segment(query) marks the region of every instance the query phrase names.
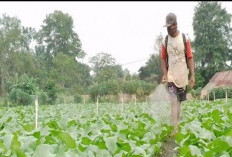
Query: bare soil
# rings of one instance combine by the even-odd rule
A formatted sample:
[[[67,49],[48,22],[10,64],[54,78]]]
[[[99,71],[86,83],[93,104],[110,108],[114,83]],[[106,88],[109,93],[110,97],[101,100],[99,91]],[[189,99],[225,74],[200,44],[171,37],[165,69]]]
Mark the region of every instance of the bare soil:
[[[173,149],[179,145],[175,142],[175,141],[174,137],[169,137],[163,144],[161,148],[162,150],[162,154],[159,156],[157,157],[177,157],[178,155],[178,151]]]

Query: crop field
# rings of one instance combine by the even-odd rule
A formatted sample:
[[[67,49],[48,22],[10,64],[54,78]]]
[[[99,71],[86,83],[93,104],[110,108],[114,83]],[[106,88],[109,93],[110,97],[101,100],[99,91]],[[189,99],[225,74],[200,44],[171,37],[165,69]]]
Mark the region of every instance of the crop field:
[[[118,157],[124,157],[128,156],[135,157],[158,157],[162,152],[161,147],[164,142],[172,130],[172,126],[165,120],[157,116],[152,110],[156,110],[151,103],[140,103],[134,104],[132,103],[124,104],[123,108],[121,104],[106,104],[99,104],[98,111],[95,104],[66,104],[39,106],[38,119],[38,129],[35,128],[35,106],[1,107],[0,118],[0,157],[90,157],[105,157],[109,156]],[[189,157],[193,156],[198,157],[228,157],[232,156],[232,102],[225,103],[224,100],[218,100],[214,102],[200,101],[190,101],[182,104],[182,110],[179,131],[174,138],[179,147],[174,148],[179,151],[178,156]],[[168,115],[166,112],[162,114]]]

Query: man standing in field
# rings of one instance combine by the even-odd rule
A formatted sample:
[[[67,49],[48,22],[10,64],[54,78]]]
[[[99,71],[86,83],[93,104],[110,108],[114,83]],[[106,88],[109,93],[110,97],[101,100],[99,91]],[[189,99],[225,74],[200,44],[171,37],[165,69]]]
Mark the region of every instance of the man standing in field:
[[[163,76],[162,83],[167,82],[169,92],[171,101],[171,115],[173,122],[174,129],[171,136],[178,132],[178,124],[180,112],[180,106],[182,101],[186,100],[186,88],[189,82],[192,89],[195,85],[194,70],[194,66],[193,53],[192,55],[190,40],[184,37],[186,36],[177,29],[177,19],[175,13],[169,13],[166,17],[166,23],[164,27],[168,27],[167,28],[168,35],[164,39],[162,43],[161,54],[161,65]],[[188,82],[188,76],[190,70],[190,79]]]

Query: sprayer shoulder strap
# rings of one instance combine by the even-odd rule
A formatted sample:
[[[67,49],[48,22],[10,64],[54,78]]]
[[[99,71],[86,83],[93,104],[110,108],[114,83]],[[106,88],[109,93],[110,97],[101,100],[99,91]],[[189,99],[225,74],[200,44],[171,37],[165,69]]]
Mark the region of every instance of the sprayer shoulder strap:
[[[187,56],[186,43],[186,38],[184,33],[182,33],[182,36],[184,45],[184,49],[186,62],[187,64]],[[167,56],[166,54],[167,58],[166,56],[167,66],[168,64],[168,54],[167,50],[168,38],[168,34],[165,38],[165,44],[166,52]]]

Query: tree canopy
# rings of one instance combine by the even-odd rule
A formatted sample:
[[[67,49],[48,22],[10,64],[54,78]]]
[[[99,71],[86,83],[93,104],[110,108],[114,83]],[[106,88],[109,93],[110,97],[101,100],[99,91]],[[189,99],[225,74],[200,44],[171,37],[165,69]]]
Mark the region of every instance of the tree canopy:
[[[200,72],[204,79],[208,81],[216,72],[232,68],[227,63],[227,61],[231,61],[232,57],[230,48],[231,44],[231,26],[230,28],[231,20],[231,14],[227,13],[226,9],[222,7],[220,2],[212,1],[214,2],[205,1],[207,2],[199,2],[195,9],[194,8],[193,26],[195,38],[194,44],[195,50],[195,55],[196,67]]]

